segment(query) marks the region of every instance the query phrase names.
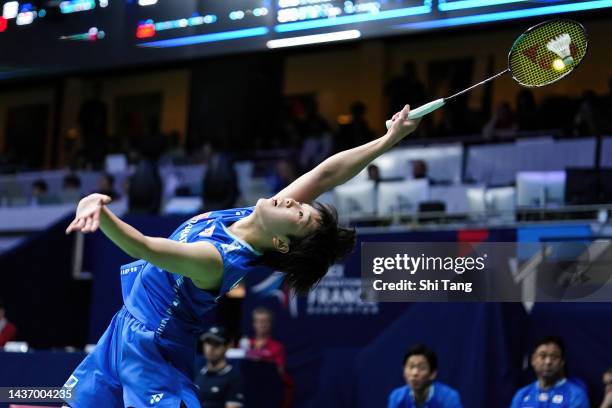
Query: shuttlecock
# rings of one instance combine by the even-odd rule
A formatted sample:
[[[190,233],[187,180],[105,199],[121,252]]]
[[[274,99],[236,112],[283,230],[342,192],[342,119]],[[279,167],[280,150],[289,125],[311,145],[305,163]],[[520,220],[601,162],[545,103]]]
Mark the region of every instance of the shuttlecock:
[[[571,42],[571,38],[569,34],[565,33],[559,35],[551,40],[547,44],[547,49],[559,56],[562,61],[556,60],[553,63],[553,67],[558,70],[563,68],[573,63],[574,61],[571,55],[570,46]],[[559,63],[562,62],[562,65]]]

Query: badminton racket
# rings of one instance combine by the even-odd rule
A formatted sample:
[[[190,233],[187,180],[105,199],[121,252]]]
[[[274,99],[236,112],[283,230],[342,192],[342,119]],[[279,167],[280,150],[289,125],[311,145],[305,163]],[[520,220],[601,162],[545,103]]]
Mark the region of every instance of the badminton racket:
[[[426,115],[440,108],[457,97],[475,88],[509,73],[521,85],[527,87],[540,87],[551,84],[570,74],[582,61],[587,52],[588,44],[588,37],[585,28],[578,22],[567,19],[556,19],[540,23],[530,28],[517,38],[510,49],[508,56],[508,67],[503,71],[463,90],[445,98],[441,98],[425,104],[409,112],[408,119],[415,119]],[[393,121],[389,119],[386,123],[387,130],[392,126]]]

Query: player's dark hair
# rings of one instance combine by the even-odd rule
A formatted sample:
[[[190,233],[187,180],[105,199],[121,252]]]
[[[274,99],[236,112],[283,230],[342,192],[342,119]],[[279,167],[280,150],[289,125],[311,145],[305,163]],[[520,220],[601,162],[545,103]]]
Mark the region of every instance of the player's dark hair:
[[[558,336],[547,336],[542,338],[537,342],[536,342],[534,347],[533,350],[533,354],[540,346],[548,344],[555,344],[559,349],[561,353],[561,357],[565,360],[565,346],[564,342],[562,338]]]
[[[604,374],[608,374],[612,375],[612,365],[611,367],[607,369],[604,373]]]
[[[311,205],[319,212],[319,226],[311,233],[302,237],[296,237],[290,236],[289,250],[286,254],[276,251],[267,251],[259,258],[259,263],[268,267],[285,273],[285,282],[299,294],[305,294],[321,280],[331,265],[351,253],[355,245],[356,233],[354,229],[349,229],[339,226],[337,212],[333,206],[315,202]]]
[[[408,360],[412,356],[424,356],[428,362],[431,372],[437,371],[438,364],[437,357],[436,353],[432,350],[426,346],[422,344],[418,344],[411,347],[406,353],[404,359],[403,364],[404,367]]]

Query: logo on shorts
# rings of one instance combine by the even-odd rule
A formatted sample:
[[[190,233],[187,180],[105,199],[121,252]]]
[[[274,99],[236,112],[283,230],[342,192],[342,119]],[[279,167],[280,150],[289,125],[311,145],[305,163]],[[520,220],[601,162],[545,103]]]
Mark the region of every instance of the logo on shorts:
[[[164,394],[162,393],[158,394],[155,394],[151,397],[150,402],[151,405],[157,404],[163,397]]]

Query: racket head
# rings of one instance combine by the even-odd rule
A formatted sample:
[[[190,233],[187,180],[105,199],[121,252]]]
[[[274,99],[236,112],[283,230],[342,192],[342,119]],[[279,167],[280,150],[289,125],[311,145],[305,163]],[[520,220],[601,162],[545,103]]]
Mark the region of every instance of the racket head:
[[[528,29],[514,42],[508,55],[508,67],[514,80],[525,87],[539,87],[551,84],[570,74],[582,61],[586,54],[588,47],[588,35],[583,25],[573,20],[567,19],[555,19],[540,23]],[[569,54],[571,58],[563,59],[563,49],[559,53],[551,51],[547,46],[548,43],[566,34],[569,35],[569,43],[566,48],[565,55]],[[557,49],[565,47],[557,45]]]

